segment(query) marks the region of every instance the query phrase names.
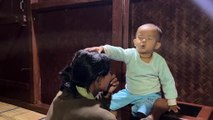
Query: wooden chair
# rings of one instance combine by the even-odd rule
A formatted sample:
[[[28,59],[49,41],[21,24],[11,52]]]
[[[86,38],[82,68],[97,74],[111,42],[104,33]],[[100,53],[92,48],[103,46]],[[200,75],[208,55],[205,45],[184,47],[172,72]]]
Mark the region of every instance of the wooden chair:
[[[181,110],[177,113],[175,113],[167,112],[168,108],[167,102],[166,99],[160,98],[155,103],[152,111],[150,115],[151,116],[155,119],[153,120],[213,120],[213,107],[209,106],[195,104],[191,103],[183,102],[178,101],[178,106],[179,106]],[[118,119],[121,120],[131,120],[131,105],[129,105],[123,108],[119,111]]]

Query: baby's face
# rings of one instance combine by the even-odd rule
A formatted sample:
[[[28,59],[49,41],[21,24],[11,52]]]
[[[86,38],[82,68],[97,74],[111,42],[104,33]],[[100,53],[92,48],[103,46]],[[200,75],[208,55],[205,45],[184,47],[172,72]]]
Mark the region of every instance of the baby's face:
[[[136,39],[134,39],[134,44],[136,48],[140,54],[151,54],[155,49],[157,42],[159,42],[159,33],[156,28],[148,26],[141,26],[138,30],[136,35]]]

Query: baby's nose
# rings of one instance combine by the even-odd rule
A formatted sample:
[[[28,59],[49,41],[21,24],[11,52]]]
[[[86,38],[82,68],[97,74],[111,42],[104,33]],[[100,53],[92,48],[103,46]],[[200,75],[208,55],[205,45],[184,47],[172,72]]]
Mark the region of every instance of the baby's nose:
[[[140,41],[145,42],[146,40],[146,38],[144,38]]]

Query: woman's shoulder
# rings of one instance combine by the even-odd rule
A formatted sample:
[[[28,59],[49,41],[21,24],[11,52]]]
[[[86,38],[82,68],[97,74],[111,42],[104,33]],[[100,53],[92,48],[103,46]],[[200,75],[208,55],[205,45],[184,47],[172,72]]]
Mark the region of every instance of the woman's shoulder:
[[[63,93],[60,92],[57,96],[53,102],[52,107],[52,117],[59,118],[63,116],[64,119],[61,120],[116,120],[116,118],[112,113],[107,110],[103,108],[101,108],[99,101],[98,101],[94,99],[87,99],[83,97],[79,97],[75,98],[70,95]]]
[[[86,113],[92,118],[94,118],[94,120],[116,120],[116,118],[112,113],[105,109],[100,107],[100,105],[96,104],[98,105],[93,106],[93,107],[86,109],[85,108],[85,113]]]

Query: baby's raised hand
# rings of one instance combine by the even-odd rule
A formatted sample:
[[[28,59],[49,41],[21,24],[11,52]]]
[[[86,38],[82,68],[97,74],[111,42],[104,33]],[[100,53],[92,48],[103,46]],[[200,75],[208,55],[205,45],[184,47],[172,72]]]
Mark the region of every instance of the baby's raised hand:
[[[98,46],[100,47],[93,47],[85,48],[84,50],[91,52],[96,52],[101,53],[103,50],[104,52],[104,50],[103,46]]]

